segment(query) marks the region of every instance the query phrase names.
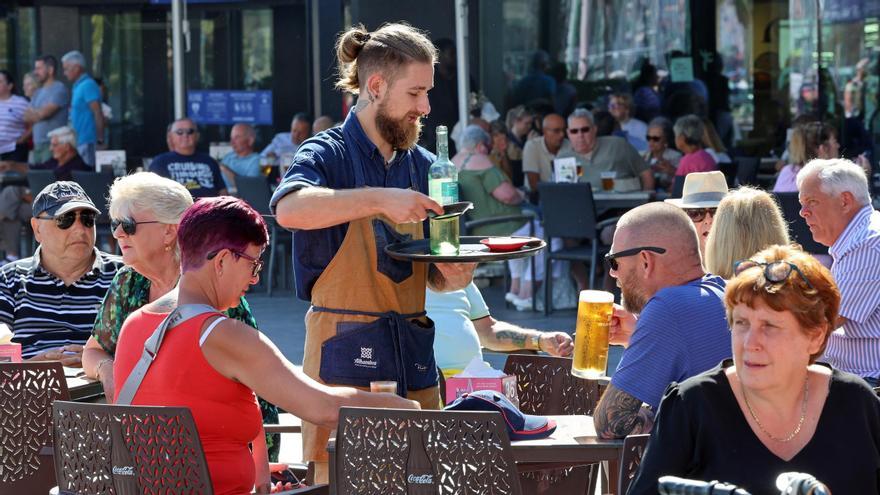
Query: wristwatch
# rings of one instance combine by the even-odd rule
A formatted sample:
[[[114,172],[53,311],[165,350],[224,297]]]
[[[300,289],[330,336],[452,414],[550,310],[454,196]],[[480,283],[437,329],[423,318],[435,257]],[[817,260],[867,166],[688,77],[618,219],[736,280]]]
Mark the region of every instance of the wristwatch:
[[[540,335],[534,334],[529,337],[530,339],[531,347],[536,350],[541,352],[540,341]]]

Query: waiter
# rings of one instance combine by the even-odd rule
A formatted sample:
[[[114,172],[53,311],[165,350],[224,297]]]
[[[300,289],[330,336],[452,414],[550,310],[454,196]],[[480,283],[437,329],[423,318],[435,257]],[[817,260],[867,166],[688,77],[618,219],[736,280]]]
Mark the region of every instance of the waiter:
[[[368,387],[372,380],[397,380],[399,394],[420,402],[423,408],[439,408],[438,378],[432,348],[434,333],[433,323],[424,315],[425,285],[439,291],[460,290],[469,284],[473,274],[474,264],[421,264],[394,260],[383,253],[386,245],[407,239],[425,238],[427,211],[442,213],[442,207],[426,195],[428,169],[435,155],[416,145],[421,129],[420,119],[430,112],[427,93],[432,88],[436,49],[423,33],[405,24],[388,24],[371,33],[359,25],[342,34],[336,43],[340,77],[336,87],[359,95],[358,102],[342,124],[306,141],[298,150],[292,165],[270,201],[280,225],[295,230],[293,245],[297,296],[313,304],[306,316],[306,335],[303,371],[326,384]],[[304,460],[316,462],[315,482],[327,482],[327,443],[329,431],[304,422],[303,427]]]

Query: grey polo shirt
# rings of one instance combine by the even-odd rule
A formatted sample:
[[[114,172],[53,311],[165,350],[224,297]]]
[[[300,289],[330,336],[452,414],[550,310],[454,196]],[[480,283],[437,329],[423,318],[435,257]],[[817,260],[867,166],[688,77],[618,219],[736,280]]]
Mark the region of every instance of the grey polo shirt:
[[[596,145],[590,155],[579,154],[570,148],[560,151],[556,158],[575,157],[584,170],[583,175],[578,179],[582,182],[589,182],[592,186],[594,191],[602,189],[600,176],[602,172],[615,171],[615,191],[626,191],[641,190],[641,185],[639,178],[640,174],[650,168],[638,153],[625,139],[614,136],[603,136],[597,138]]]

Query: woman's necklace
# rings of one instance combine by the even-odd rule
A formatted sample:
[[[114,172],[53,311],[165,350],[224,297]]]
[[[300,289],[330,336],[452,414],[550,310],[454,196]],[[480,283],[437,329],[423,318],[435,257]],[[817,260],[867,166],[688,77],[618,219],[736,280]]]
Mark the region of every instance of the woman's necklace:
[[[760,430],[772,440],[784,443],[791,441],[799,434],[805,420],[808,397],[808,375],[804,385],[804,396],[801,408],[801,415],[797,425],[793,431],[786,438],[778,438],[774,436],[768,431],[764,427],[753,410],[750,404],[741,381],[740,382],[741,392],[746,405],[751,416],[758,426]]]

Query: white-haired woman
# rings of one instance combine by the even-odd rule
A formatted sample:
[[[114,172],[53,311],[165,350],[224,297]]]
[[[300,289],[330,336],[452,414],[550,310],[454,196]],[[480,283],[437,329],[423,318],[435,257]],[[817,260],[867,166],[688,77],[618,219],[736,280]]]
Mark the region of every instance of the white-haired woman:
[[[125,320],[132,312],[169,292],[177,285],[180,274],[180,263],[177,241],[178,223],[184,211],[193,204],[192,196],[186,188],[177,182],[150,172],[141,172],[117,179],[110,189],[109,211],[113,236],[117,239],[126,266],[120,269],[110,286],[98,314],[92,335],[87,342],[83,354],[83,367],[86,375],[102,382],[108,402],[114,401],[113,359],[120,331]],[[256,322],[243,296],[239,306],[228,310],[226,315],[257,328]],[[265,423],[277,422],[277,408],[260,400]],[[268,439],[271,458],[277,455],[278,442],[276,436]]]

